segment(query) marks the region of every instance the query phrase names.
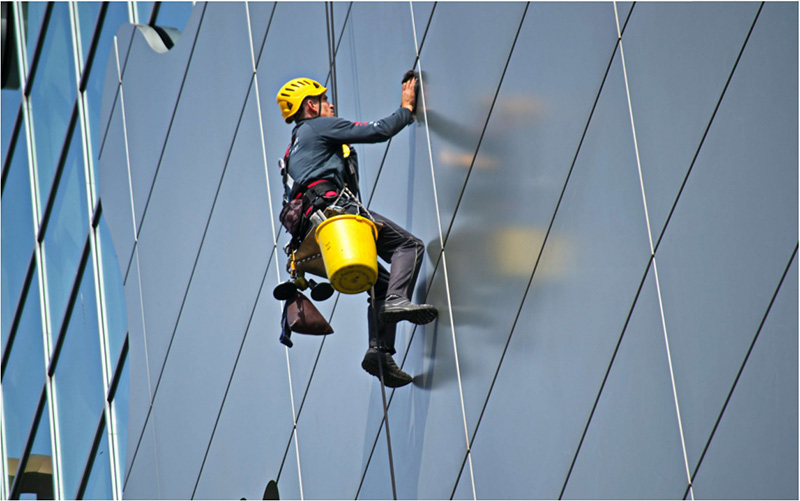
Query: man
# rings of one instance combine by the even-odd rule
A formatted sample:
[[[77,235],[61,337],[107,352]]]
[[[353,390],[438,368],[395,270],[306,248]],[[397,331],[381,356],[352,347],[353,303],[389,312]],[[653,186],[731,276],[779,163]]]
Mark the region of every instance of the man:
[[[284,158],[285,168],[288,174],[286,186],[288,201],[303,199],[302,212],[304,218],[334,202],[346,187],[352,193],[358,193],[357,156],[347,145],[353,143],[374,143],[386,141],[412,122],[416,96],[416,77],[404,80],[402,87],[401,107],[391,115],[376,122],[365,123],[348,121],[334,116],[334,104],[329,102],[325,87],[312,79],[302,78],[293,79],[283,86],[275,97],[286,123],[295,123],[291,143]],[[373,220],[382,225],[376,242],[378,255],[391,265],[389,272],[379,262],[377,282],[374,287],[374,305],[368,300],[369,347],[362,362],[364,370],[377,377],[383,372],[385,386],[392,387],[404,386],[412,381],[412,377],[401,370],[393,360],[396,323],[403,320],[421,324],[432,322],[439,313],[434,306],[414,304],[410,301],[423,259],[424,243],[395,223],[375,212],[369,211]],[[309,226],[305,220],[301,226],[300,240]],[[358,210],[357,201],[351,200],[351,210]]]

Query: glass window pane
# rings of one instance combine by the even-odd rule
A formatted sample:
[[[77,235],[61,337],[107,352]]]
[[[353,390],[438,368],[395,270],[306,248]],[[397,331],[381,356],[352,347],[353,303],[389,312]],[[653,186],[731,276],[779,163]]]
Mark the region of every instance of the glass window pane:
[[[129,409],[129,367],[127,356],[123,362],[122,372],[120,378],[112,403],[112,407],[115,417],[117,460],[117,467],[120,471],[121,482],[125,482],[126,473],[125,469],[127,462],[128,421]]]
[[[25,305],[7,365],[2,377],[2,382],[6,447],[9,467],[8,476],[13,477],[16,473],[17,461],[20,459],[31,428],[45,379],[45,360],[40,309],[38,281],[34,278],[25,301]]]
[[[105,298],[105,312],[107,324],[108,347],[111,365],[110,374],[114,373],[126,332],[127,326],[127,315],[123,282],[117,256],[105,218],[101,215],[98,230]]]
[[[30,64],[34,54],[38,38],[41,31],[41,26],[47,5],[47,2],[24,2],[22,6],[26,37],[27,55],[28,64]]]
[[[64,142],[67,129],[77,94],[70,28],[69,11],[68,3],[56,3],[54,6],[41,57],[36,73],[30,98],[35,140],[40,202],[40,207],[44,207],[51,188],[53,179]]]
[[[136,3],[137,10],[138,14],[138,24],[148,24],[151,13],[153,8],[154,2],[145,1],[141,1]]]
[[[46,230],[44,246],[48,285],[48,294],[50,309],[51,338],[55,341],[60,330],[67,302],[75,280],[78,266],[89,226],[86,204],[86,189],[83,168],[83,154],[80,134],[77,130],[73,137],[49,223]]]
[[[21,93],[20,89],[4,89],[0,92],[1,106],[2,124],[0,128],[0,135],[2,136],[1,157],[4,166],[8,148],[20,108],[21,97]]]
[[[76,493],[96,430],[97,423],[103,410],[104,396],[95,293],[92,264],[90,259],[83,274],[79,292],[73,308],[62,350],[58,359],[54,378],[58,404],[58,415],[60,435],[62,467],[62,483],[65,495],[72,496]]]
[[[88,112],[88,133],[90,140],[92,155],[95,167],[99,166],[98,158],[102,135],[99,122],[100,118],[104,80],[110,54],[114,47],[114,37],[121,25],[129,22],[127,6],[126,2],[109,2],[105,19],[85,90]],[[97,186],[96,172],[93,172],[95,186]]]
[[[113,499],[113,494],[111,484],[111,473],[109,457],[109,449],[106,429],[104,428],[100,444],[96,452],[91,471],[82,499]]]
[[[87,1],[82,1],[77,3],[78,11],[78,20],[80,31],[82,54],[82,61],[84,65],[91,47],[91,43],[101,5],[101,2]]]
[[[191,13],[193,6],[192,2],[161,2],[156,22],[158,26],[175,28],[183,32]]]
[[[2,269],[2,321],[2,338],[2,347],[5,344],[17,304],[32,253],[34,242],[34,230],[25,134],[22,130],[16,145],[2,198],[2,212],[0,216],[2,228],[0,239],[2,258],[0,265]]]
[[[25,468],[21,484],[20,499],[54,499],[52,455],[50,433],[49,405],[45,404],[43,413],[40,419],[32,449]]]

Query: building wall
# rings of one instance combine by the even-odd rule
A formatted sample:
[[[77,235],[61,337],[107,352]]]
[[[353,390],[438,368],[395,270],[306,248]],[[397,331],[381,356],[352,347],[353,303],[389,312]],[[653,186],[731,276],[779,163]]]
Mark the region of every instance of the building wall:
[[[2,155],[2,303],[0,341],[2,372],[0,408],[0,499],[121,499],[123,491],[128,408],[128,363],[127,320],[120,269],[97,190],[97,171],[101,137],[99,123],[107,58],[117,29],[132,22],[159,23],[183,28],[193,6],[188,2],[170,4],[121,2],[3,2]]]
[[[797,3],[224,3],[197,3],[173,48],[152,28],[124,24],[108,57],[100,122],[99,193],[124,280],[129,340],[130,389],[125,498],[260,498],[269,480],[276,480],[282,498],[798,498],[797,303],[798,67]],[[290,129],[281,119],[273,98],[283,83],[302,74],[325,82],[338,115],[363,122],[389,115],[399,103],[401,75],[410,68],[421,70],[423,94],[416,122],[385,144],[356,146],[361,162],[363,202],[420,236],[428,248],[414,299],[437,305],[441,316],[427,326],[399,325],[397,362],[416,379],[411,386],[384,392],[379,382],[359,368],[366,344],[366,296],[338,296],[318,305],[336,331],[327,337],[295,335],[292,349],[278,343],[281,304],[270,293],[287,276],[282,248],[287,239],[277,220],[283,194],[277,164],[289,141]]]

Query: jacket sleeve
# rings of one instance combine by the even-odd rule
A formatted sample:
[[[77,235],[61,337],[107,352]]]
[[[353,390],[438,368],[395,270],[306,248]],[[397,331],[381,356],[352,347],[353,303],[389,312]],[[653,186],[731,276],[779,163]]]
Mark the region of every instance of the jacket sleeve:
[[[353,122],[343,119],[333,117],[315,120],[309,123],[320,136],[330,141],[340,143],[375,143],[385,141],[395,135],[407,125],[413,122],[413,116],[408,109],[401,107],[391,115],[380,120],[368,123],[360,122]]]

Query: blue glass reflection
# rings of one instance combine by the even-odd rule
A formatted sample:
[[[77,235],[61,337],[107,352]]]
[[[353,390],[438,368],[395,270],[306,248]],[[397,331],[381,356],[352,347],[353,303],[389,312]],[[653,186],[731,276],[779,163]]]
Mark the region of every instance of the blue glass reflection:
[[[4,165],[6,160],[6,156],[16,120],[19,113],[21,96],[21,91],[18,89],[3,89],[0,93],[0,109],[3,111],[0,113],[2,122],[0,128],[1,142],[0,157]]]
[[[29,290],[8,363],[2,377],[3,399],[7,457],[11,460],[21,458],[43,387],[45,373],[43,340],[40,309],[38,281],[34,279]],[[9,467],[9,476],[14,476],[16,472],[15,468]]]
[[[123,281],[117,256],[105,218],[101,215],[98,231],[101,256],[106,320],[107,327],[108,347],[111,366],[110,371],[111,375],[115,372],[122,345],[125,338],[127,326],[127,314]]]
[[[193,6],[192,2],[179,2],[161,2],[156,22],[158,26],[177,28],[178,30],[183,31],[191,14]],[[240,4],[230,4],[229,8],[235,9],[240,7],[244,15],[244,7]]]
[[[91,47],[91,43],[101,5],[101,2],[87,1],[82,1],[77,3],[78,11],[78,17],[79,29],[81,40],[82,60],[85,69],[85,63]]]
[[[69,7],[67,3],[55,3],[45,39],[43,50],[34,81],[30,97],[30,102],[34,131],[39,189],[39,205],[43,208],[49,195],[77,94],[77,88],[73,61],[69,14]]]
[[[126,357],[123,362],[122,372],[118,384],[112,403],[112,407],[115,419],[117,460],[118,468],[120,471],[121,480],[124,484],[126,477],[126,461],[128,434],[129,396],[130,385],[129,378],[129,369],[128,358]]]
[[[82,499],[113,499],[113,494],[111,484],[111,477],[110,456],[106,429],[104,428],[102,432],[102,438],[95,455],[90,475],[88,479],[86,487],[83,494]]]
[[[60,330],[68,299],[75,280],[79,261],[86,238],[89,225],[86,204],[86,189],[83,170],[83,153],[80,140],[80,133],[76,130],[73,137],[49,223],[46,230],[44,246],[48,285],[48,294],[50,309],[51,336],[55,340]]]
[[[44,409],[39,422],[26,469],[28,471],[53,471],[50,431],[49,405],[45,404]],[[20,499],[54,499],[54,495],[52,477],[48,480],[37,479],[27,483],[24,476],[21,483],[31,487],[24,488],[20,495]]]
[[[72,496],[77,490],[94,436],[98,421],[103,410],[104,398],[100,347],[92,261],[90,260],[86,267],[81,280],[80,289],[74,305],[54,376],[58,403],[58,415],[61,443],[62,473],[62,484],[67,495]]]
[[[27,56],[28,64],[31,64],[41,30],[42,23],[47,5],[45,2],[24,2],[22,5],[23,16],[26,26],[26,38]]]
[[[127,4],[123,2],[109,2],[106,15],[98,43],[94,59],[85,90],[85,97],[87,102],[89,125],[89,135],[95,167],[100,165],[98,158],[102,135],[99,122],[101,110],[103,86],[109,54],[114,49],[114,37],[121,25],[129,22]]]
[[[0,237],[0,251],[2,255],[0,262],[2,278],[2,305],[0,338],[4,347],[17,304],[33,249],[34,239],[34,227],[25,136],[23,129],[17,142],[3,192],[1,218],[2,233]]]
[[[143,1],[136,3],[137,8],[138,20],[138,24],[149,24],[149,19],[155,2]]]

